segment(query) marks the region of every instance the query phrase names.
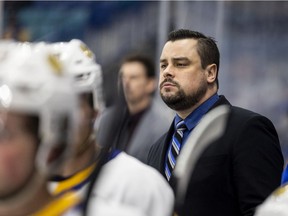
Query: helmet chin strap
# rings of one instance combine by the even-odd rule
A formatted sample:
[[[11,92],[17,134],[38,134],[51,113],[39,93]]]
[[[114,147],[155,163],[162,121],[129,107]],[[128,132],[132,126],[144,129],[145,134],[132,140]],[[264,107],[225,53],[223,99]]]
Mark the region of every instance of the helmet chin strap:
[[[91,131],[83,141],[80,146],[76,149],[76,157],[82,155],[91,145],[95,145],[96,136],[93,129],[94,128],[95,120],[96,119],[92,119],[91,122],[91,128],[90,126]]]
[[[81,145],[77,148],[76,155],[76,156],[80,156],[81,155],[92,145],[94,145],[95,141],[95,137],[96,138],[93,132],[91,132],[84,140]]]

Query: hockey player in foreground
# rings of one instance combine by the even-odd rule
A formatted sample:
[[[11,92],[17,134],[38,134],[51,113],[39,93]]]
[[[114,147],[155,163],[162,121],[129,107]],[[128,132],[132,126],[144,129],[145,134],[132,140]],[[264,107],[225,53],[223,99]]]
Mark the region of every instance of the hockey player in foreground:
[[[75,132],[74,128],[77,119],[75,115],[77,106],[76,99],[76,95],[72,88],[72,81],[62,67],[60,62],[46,50],[40,49],[34,49],[28,44],[16,44],[15,44],[5,51],[5,49],[1,49],[0,69],[0,215],[70,215],[75,210],[80,201],[76,193],[72,192],[63,193],[56,196],[52,196],[47,189],[47,185],[48,177],[59,168],[65,158],[69,155],[69,151],[73,151],[72,140]]]
[[[85,196],[88,184],[91,180],[93,170],[99,166],[99,153],[103,150],[103,146],[111,145],[108,143],[105,144],[97,142],[97,125],[103,109],[102,88],[102,74],[101,67],[95,61],[95,57],[92,51],[82,42],[78,40],[72,40],[67,43],[58,43],[47,45],[59,58],[74,78],[74,88],[78,93],[81,110],[78,139],[74,142],[77,147],[76,153],[66,165],[62,171],[60,176],[56,176],[53,180],[53,193],[58,194],[67,191],[77,191],[83,197]],[[123,215],[144,216],[171,216],[174,202],[173,193],[166,181],[157,171],[143,164],[134,158],[122,152],[111,150],[101,171],[94,185],[91,189],[88,208],[87,211],[88,215],[113,215],[118,216]],[[108,128],[106,132],[112,135],[114,131]],[[92,130],[96,127],[96,131]]]

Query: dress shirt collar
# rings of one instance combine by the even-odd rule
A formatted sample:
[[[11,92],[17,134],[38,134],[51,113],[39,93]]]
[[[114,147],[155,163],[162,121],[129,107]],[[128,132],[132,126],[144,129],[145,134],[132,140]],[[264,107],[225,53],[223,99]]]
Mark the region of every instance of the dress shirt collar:
[[[219,98],[218,94],[216,93],[203,103],[196,109],[185,118],[184,121],[189,131],[190,131],[197,125],[200,120],[208,111]],[[174,127],[176,128],[177,123],[181,121],[182,119],[176,113],[176,116],[174,120]]]

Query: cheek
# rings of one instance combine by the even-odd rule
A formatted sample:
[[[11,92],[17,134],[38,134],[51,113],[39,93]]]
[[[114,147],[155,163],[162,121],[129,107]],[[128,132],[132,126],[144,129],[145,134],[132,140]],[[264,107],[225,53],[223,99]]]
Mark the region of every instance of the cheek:
[[[160,85],[163,81],[165,79],[163,75],[160,73],[159,78],[158,85],[160,88]]]
[[[27,173],[31,174],[30,173],[34,166],[33,164],[34,160],[34,153],[25,151],[25,149],[18,148],[12,147],[14,148],[5,147],[0,149],[1,152],[0,157],[0,178],[4,178],[12,182],[14,182],[21,181],[22,177],[23,179]]]
[[[204,78],[196,76],[195,75],[187,74],[188,75],[184,76],[181,77],[181,81],[179,80],[180,81],[179,84],[184,87],[182,88],[189,89],[195,89],[202,83],[202,79]]]
[[[23,168],[23,163],[21,153],[20,153],[17,151],[13,151],[13,149],[6,149],[1,153],[0,160],[0,172],[1,178],[4,178],[9,179],[12,181],[19,179],[19,178],[24,167]]]
[[[135,90],[139,89],[143,89],[147,84],[146,80],[142,80],[142,79],[140,80],[135,80],[132,82],[130,84],[131,89]]]

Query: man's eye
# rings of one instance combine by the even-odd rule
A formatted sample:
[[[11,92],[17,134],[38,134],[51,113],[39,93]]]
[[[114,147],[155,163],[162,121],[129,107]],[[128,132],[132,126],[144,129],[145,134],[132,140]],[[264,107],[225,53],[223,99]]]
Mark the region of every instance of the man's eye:
[[[130,80],[136,80],[140,77],[136,76],[132,76],[131,75]]]
[[[181,63],[177,63],[177,67],[185,67],[186,65],[187,64]]]
[[[162,69],[166,68],[166,66],[167,65],[163,64],[161,65],[160,66],[161,70]]]

